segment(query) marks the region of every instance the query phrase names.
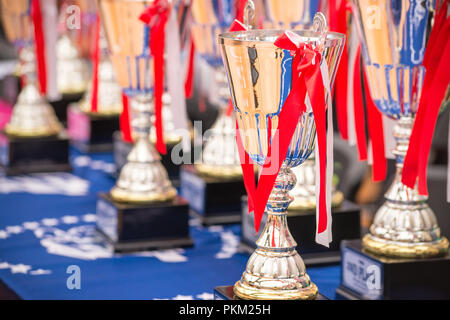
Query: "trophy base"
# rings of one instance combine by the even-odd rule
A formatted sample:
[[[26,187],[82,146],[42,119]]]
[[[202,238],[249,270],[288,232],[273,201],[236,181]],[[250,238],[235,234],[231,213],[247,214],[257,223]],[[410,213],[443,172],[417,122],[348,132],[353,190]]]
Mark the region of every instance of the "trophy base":
[[[214,300],[243,300],[235,295],[233,290],[233,286],[229,285],[231,286],[219,286],[214,288]],[[327,297],[319,293],[316,296],[315,300],[330,300]]]
[[[63,132],[57,135],[43,137],[29,138],[12,136],[0,131],[0,169],[7,175],[16,175],[43,172],[64,172],[72,170],[69,160],[69,140],[67,134]]]
[[[68,107],[71,103],[75,103],[81,100],[84,94],[84,92],[80,93],[66,94],[63,94],[59,100],[51,101],[50,100],[50,105],[52,106],[59,121],[64,124],[67,124],[67,121]]]
[[[340,207],[332,208],[333,228],[332,226],[333,240],[329,248],[320,245],[315,242],[315,234],[310,230],[315,230],[316,222],[316,214],[315,209],[309,210],[294,211],[289,208],[287,219],[290,231],[293,237],[298,244],[297,248],[306,266],[326,264],[334,264],[339,263],[341,259],[340,250],[340,244],[343,239],[360,239],[360,208],[355,204],[345,200]],[[247,198],[245,195],[242,199],[242,210],[241,235],[240,250],[252,254],[256,248],[256,241],[259,237],[262,229],[255,235],[253,215],[248,215],[247,204]],[[267,216],[263,215],[261,225],[265,224]]]
[[[115,202],[108,193],[100,193],[97,202],[97,229],[115,252],[123,252],[172,248],[179,247],[192,247],[194,243],[190,236],[188,220],[189,216],[189,207],[187,202],[181,198],[177,197],[172,201],[148,204],[132,204]]]
[[[450,255],[435,258],[423,259],[402,259],[387,258],[370,253],[364,249],[360,240],[342,241],[342,260],[341,283],[336,292],[338,298],[359,300],[364,299],[374,300],[379,299],[450,299],[450,272]]]
[[[123,166],[127,163],[127,159],[128,155],[131,151],[133,144],[128,142],[123,141],[120,130],[113,133],[113,146],[114,160],[116,168],[114,175],[116,177],[118,177]],[[174,164],[171,158],[172,151],[175,145],[171,144],[167,144],[167,153],[164,155],[160,155],[162,164],[166,170],[174,188],[180,185],[179,179],[180,175],[180,169],[181,165]],[[183,156],[180,149],[181,156]]]
[[[428,258],[446,255],[448,253],[449,243],[447,238],[443,237],[436,241],[432,242],[426,242],[414,244],[405,244],[400,242],[388,241],[384,241],[368,234],[363,237],[362,242],[364,249],[374,254],[394,258]]]
[[[180,194],[189,202],[191,214],[196,217],[198,217],[203,225],[208,225],[232,223],[239,223],[241,220],[241,210],[240,199],[246,192],[242,177],[226,179],[201,175],[196,169],[194,165],[183,165],[180,172],[180,180],[181,190]]]
[[[87,113],[82,111],[77,105],[74,104],[68,107],[67,116],[68,130],[72,145],[73,145],[82,152],[111,152],[113,149],[113,133],[120,129],[119,122],[119,114],[112,114],[108,115],[95,113]]]
[[[293,211],[304,210],[312,210],[316,208],[316,200],[315,195],[308,198],[304,197],[302,197],[294,196],[294,200],[290,203],[289,208],[289,209]],[[343,193],[339,191],[336,191],[332,193],[331,204],[333,208],[339,207],[343,202],[344,201],[344,197]]]

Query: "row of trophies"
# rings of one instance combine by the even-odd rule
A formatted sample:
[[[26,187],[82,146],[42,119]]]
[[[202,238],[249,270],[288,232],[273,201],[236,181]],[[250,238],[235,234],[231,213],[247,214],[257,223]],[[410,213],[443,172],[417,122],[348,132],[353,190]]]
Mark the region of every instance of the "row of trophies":
[[[98,150],[105,151],[113,145],[119,173],[116,184],[109,193],[100,193],[97,205],[97,228],[115,251],[151,249],[194,245],[189,233],[188,214],[196,215],[203,224],[232,223],[242,221],[242,244],[252,253],[241,279],[233,286],[216,288],[215,297],[223,299],[318,299],[322,297],[306,272],[305,264],[342,262],[342,283],[338,290],[340,297],[365,299],[423,297],[450,297],[448,240],[442,236],[434,214],[416,188],[410,188],[401,183],[402,169],[419,101],[417,93],[405,88],[420,87],[425,73],[422,62],[436,5],[433,1],[352,0],[354,19],[360,36],[371,96],[380,112],[398,122],[394,131],[397,171],[393,184],[385,195],[386,201],[378,211],[368,234],[360,240],[359,207],[343,199],[342,193],[332,187],[333,242],[328,250],[316,245],[312,235],[316,222],[316,163],[312,155],[315,148],[316,128],[313,111],[307,109],[300,118],[266,206],[265,225],[258,235],[254,234],[252,218],[241,206],[241,197],[246,194],[235,136],[237,123],[242,139],[243,149],[258,166],[264,166],[273,132],[277,127],[281,111],[293,84],[293,66],[285,61],[294,59],[295,53],[275,46],[274,41],[290,29],[303,43],[320,50],[323,65],[327,66],[332,88],[346,39],[343,34],[328,31],[325,15],[315,12],[327,10],[328,2],[300,0],[259,0],[246,2],[243,17],[243,31],[227,32],[236,14],[235,0],[191,0],[188,6],[191,14],[190,32],[198,53],[211,68],[218,86],[217,95],[221,105],[220,113],[204,146],[201,162],[176,167],[171,160],[171,152],[183,138],[173,133],[171,98],[167,91],[163,95],[162,114],[165,140],[169,153],[161,156],[154,147],[157,135],[153,126],[155,119],[154,65],[148,39],[153,27],[138,19],[148,8],[154,9],[156,20],[184,5],[184,1],[134,0],[98,0],[95,7],[85,4],[91,15],[100,17],[98,35],[99,57],[97,94],[90,88],[81,101],[68,109],[68,130],[73,144],[83,150],[95,144]],[[69,137],[39,89],[34,46],[37,25],[33,13],[39,0],[1,0],[2,21],[8,38],[17,47],[24,84],[10,120],[3,133],[2,165],[11,173],[24,172],[69,170]],[[122,105],[122,91],[128,100],[133,142],[126,142],[117,133]],[[59,76],[73,80],[71,68],[79,68],[74,64],[68,64],[67,70],[59,72]],[[98,95],[98,112],[91,111],[92,93]],[[64,52],[71,52],[72,45],[67,37]],[[304,260],[298,253],[295,238],[300,242]],[[377,17],[375,28],[372,15],[375,9]],[[230,98],[235,109],[228,108]]]

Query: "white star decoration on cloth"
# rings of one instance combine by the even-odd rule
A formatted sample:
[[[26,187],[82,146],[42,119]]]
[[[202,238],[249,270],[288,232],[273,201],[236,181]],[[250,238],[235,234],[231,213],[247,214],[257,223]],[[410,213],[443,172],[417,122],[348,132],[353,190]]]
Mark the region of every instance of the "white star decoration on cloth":
[[[34,221],[32,222],[25,222],[22,224],[25,229],[30,230],[34,230],[38,228],[39,227],[39,223]]]
[[[19,226],[8,226],[7,228],[6,226],[6,231],[11,234],[18,234],[22,232],[23,231],[23,227]]]
[[[177,295],[177,296],[172,299],[174,300],[193,300],[193,296],[191,295]]]
[[[82,216],[82,220],[85,222],[96,222],[96,215],[94,214],[86,214]]]
[[[20,264],[16,264],[18,265],[10,265],[11,273],[20,273],[27,274],[30,269],[32,269],[32,267],[28,265]]]
[[[5,239],[9,237],[8,233],[3,230],[0,230],[0,239]]]
[[[76,216],[65,216],[61,218],[62,222],[66,224],[74,224],[79,222],[79,218]]]
[[[197,298],[201,300],[212,300],[214,299],[214,295],[212,293],[208,293],[206,292],[198,295],[196,295],[196,299]]]
[[[34,270],[30,271],[30,275],[44,275],[51,274],[52,272],[51,270],[37,269],[38,270]]]
[[[3,263],[0,263],[0,269],[6,269],[10,267],[9,263],[5,262],[1,262]]]
[[[47,219],[42,219],[42,224],[45,226],[55,226],[59,224],[58,220],[54,218],[45,218]]]

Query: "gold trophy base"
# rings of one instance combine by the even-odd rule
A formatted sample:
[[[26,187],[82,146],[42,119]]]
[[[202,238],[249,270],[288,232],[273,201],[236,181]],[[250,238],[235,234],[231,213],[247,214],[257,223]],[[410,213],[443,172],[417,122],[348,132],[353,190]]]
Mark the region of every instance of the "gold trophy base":
[[[241,166],[222,166],[203,164],[195,164],[195,167],[199,174],[210,177],[229,179],[242,177],[242,171]]]
[[[131,192],[116,186],[111,189],[110,194],[114,201],[120,202],[133,203],[140,203],[142,204],[158,202],[163,202],[173,200],[177,195],[176,189],[172,188],[168,189],[165,193],[156,193],[158,194],[153,193],[149,194],[150,193],[143,193]]]
[[[48,127],[35,127],[27,129],[27,128],[11,126],[12,125],[6,125],[5,130],[5,132],[9,135],[19,137],[27,138],[27,137],[31,138],[36,137],[43,137],[56,135],[60,132],[62,128],[60,125],[56,126]]]
[[[443,237],[433,242],[409,243],[405,243],[390,241],[379,239],[367,233],[362,240],[363,248],[369,252],[377,255],[396,258],[428,258],[442,256],[448,253],[449,243],[448,238]]]
[[[291,211],[312,210],[316,208],[316,200],[315,196],[308,199],[304,197],[295,197],[293,202],[289,205],[288,210]],[[343,203],[344,197],[343,193],[339,191],[337,191],[332,193],[332,207],[334,208],[338,207]]]
[[[281,289],[278,290],[274,289],[267,289],[251,287],[239,281],[234,285],[233,290],[236,296],[242,299],[249,300],[314,300],[318,293],[318,289],[316,285],[311,282],[309,287],[298,289],[291,290]]]

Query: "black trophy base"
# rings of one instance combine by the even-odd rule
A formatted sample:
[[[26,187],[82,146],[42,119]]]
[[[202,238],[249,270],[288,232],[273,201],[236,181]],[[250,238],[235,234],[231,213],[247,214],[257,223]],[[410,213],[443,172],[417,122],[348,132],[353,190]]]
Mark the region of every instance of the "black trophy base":
[[[51,101],[50,102],[51,106],[52,106],[59,121],[65,125],[67,124],[68,106],[72,103],[78,102],[79,101],[83,98],[84,92],[79,92],[81,93],[63,94],[59,100]]]
[[[208,225],[238,223],[241,221],[241,210],[240,199],[246,193],[244,184],[242,178],[235,178],[226,180],[217,178],[204,176],[199,174],[193,165],[183,165],[180,172],[181,196],[185,198],[189,202],[191,215],[198,217],[203,225]]]
[[[306,265],[334,264],[339,263],[341,259],[340,250],[340,243],[345,239],[360,239],[360,208],[355,204],[345,200],[340,207],[332,208],[332,217],[333,221],[332,228],[333,240],[329,248],[320,245],[315,242],[316,214],[316,210],[292,211],[288,210],[288,217],[287,217],[289,229],[293,237],[298,244],[297,248]],[[242,199],[242,209],[241,238],[240,249],[245,252],[252,253],[256,248],[255,242],[259,237],[263,229],[262,226],[256,235],[255,231],[253,215],[248,215],[247,204],[247,198],[245,195]],[[263,215],[261,226],[265,224],[267,216]]]
[[[335,294],[340,299],[365,300],[424,299],[450,299],[450,256],[425,259],[397,259],[381,257],[367,252],[362,248],[361,240],[342,241],[342,260],[341,283]]]
[[[114,160],[116,168],[116,173],[115,171],[114,176],[118,177],[123,166],[126,164],[128,155],[131,151],[133,144],[128,142],[123,141],[120,131],[116,131],[113,135],[113,146]],[[166,170],[170,179],[172,183],[175,187],[179,187],[180,183],[179,181],[180,173],[180,169],[181,165],[174,163],[171,158],[171,155],[175,148],[180,148],[180,145],[166,145],[167,151],[166,155],[161,155],[161,162]],[[183,151],[179,149],[179,156],[183,158]]]
[[[233,286],[219,286],[214,288],[214,300],[243,300],[238,297],[234,295],[233,288]],[[319,292],[315,300],[328,300],[330,299],[320,293]]]
[[[68,109],[67,114],[68,130],[72,145],[82,152],[109,152],[113,151],[113,134],[120,129],[119,115],[105,115],[90,113],[86,113],[80,110],[76,104],[72,104]]]
[[[189,214],[189,208],[187,202],[181,198],[177,197],[173,201],[160,203],[146,204],[138,204],[120,203],[113,201],[110,195],[106,193],[100,193],[97,203],[97,229],[107,242],[114,252],[124,252],[182,247],[192,247],[194,243],[189,233],[189,226],[188,222]]]
[[[61,134],[47,137],[27,138],[11,136],[3,132],[0,132],[0,169],[7,175],[16,175],[32,173],[47,172],[64,172],[72,170],[69,160],[69,140],[67,134],[63,132]]]

